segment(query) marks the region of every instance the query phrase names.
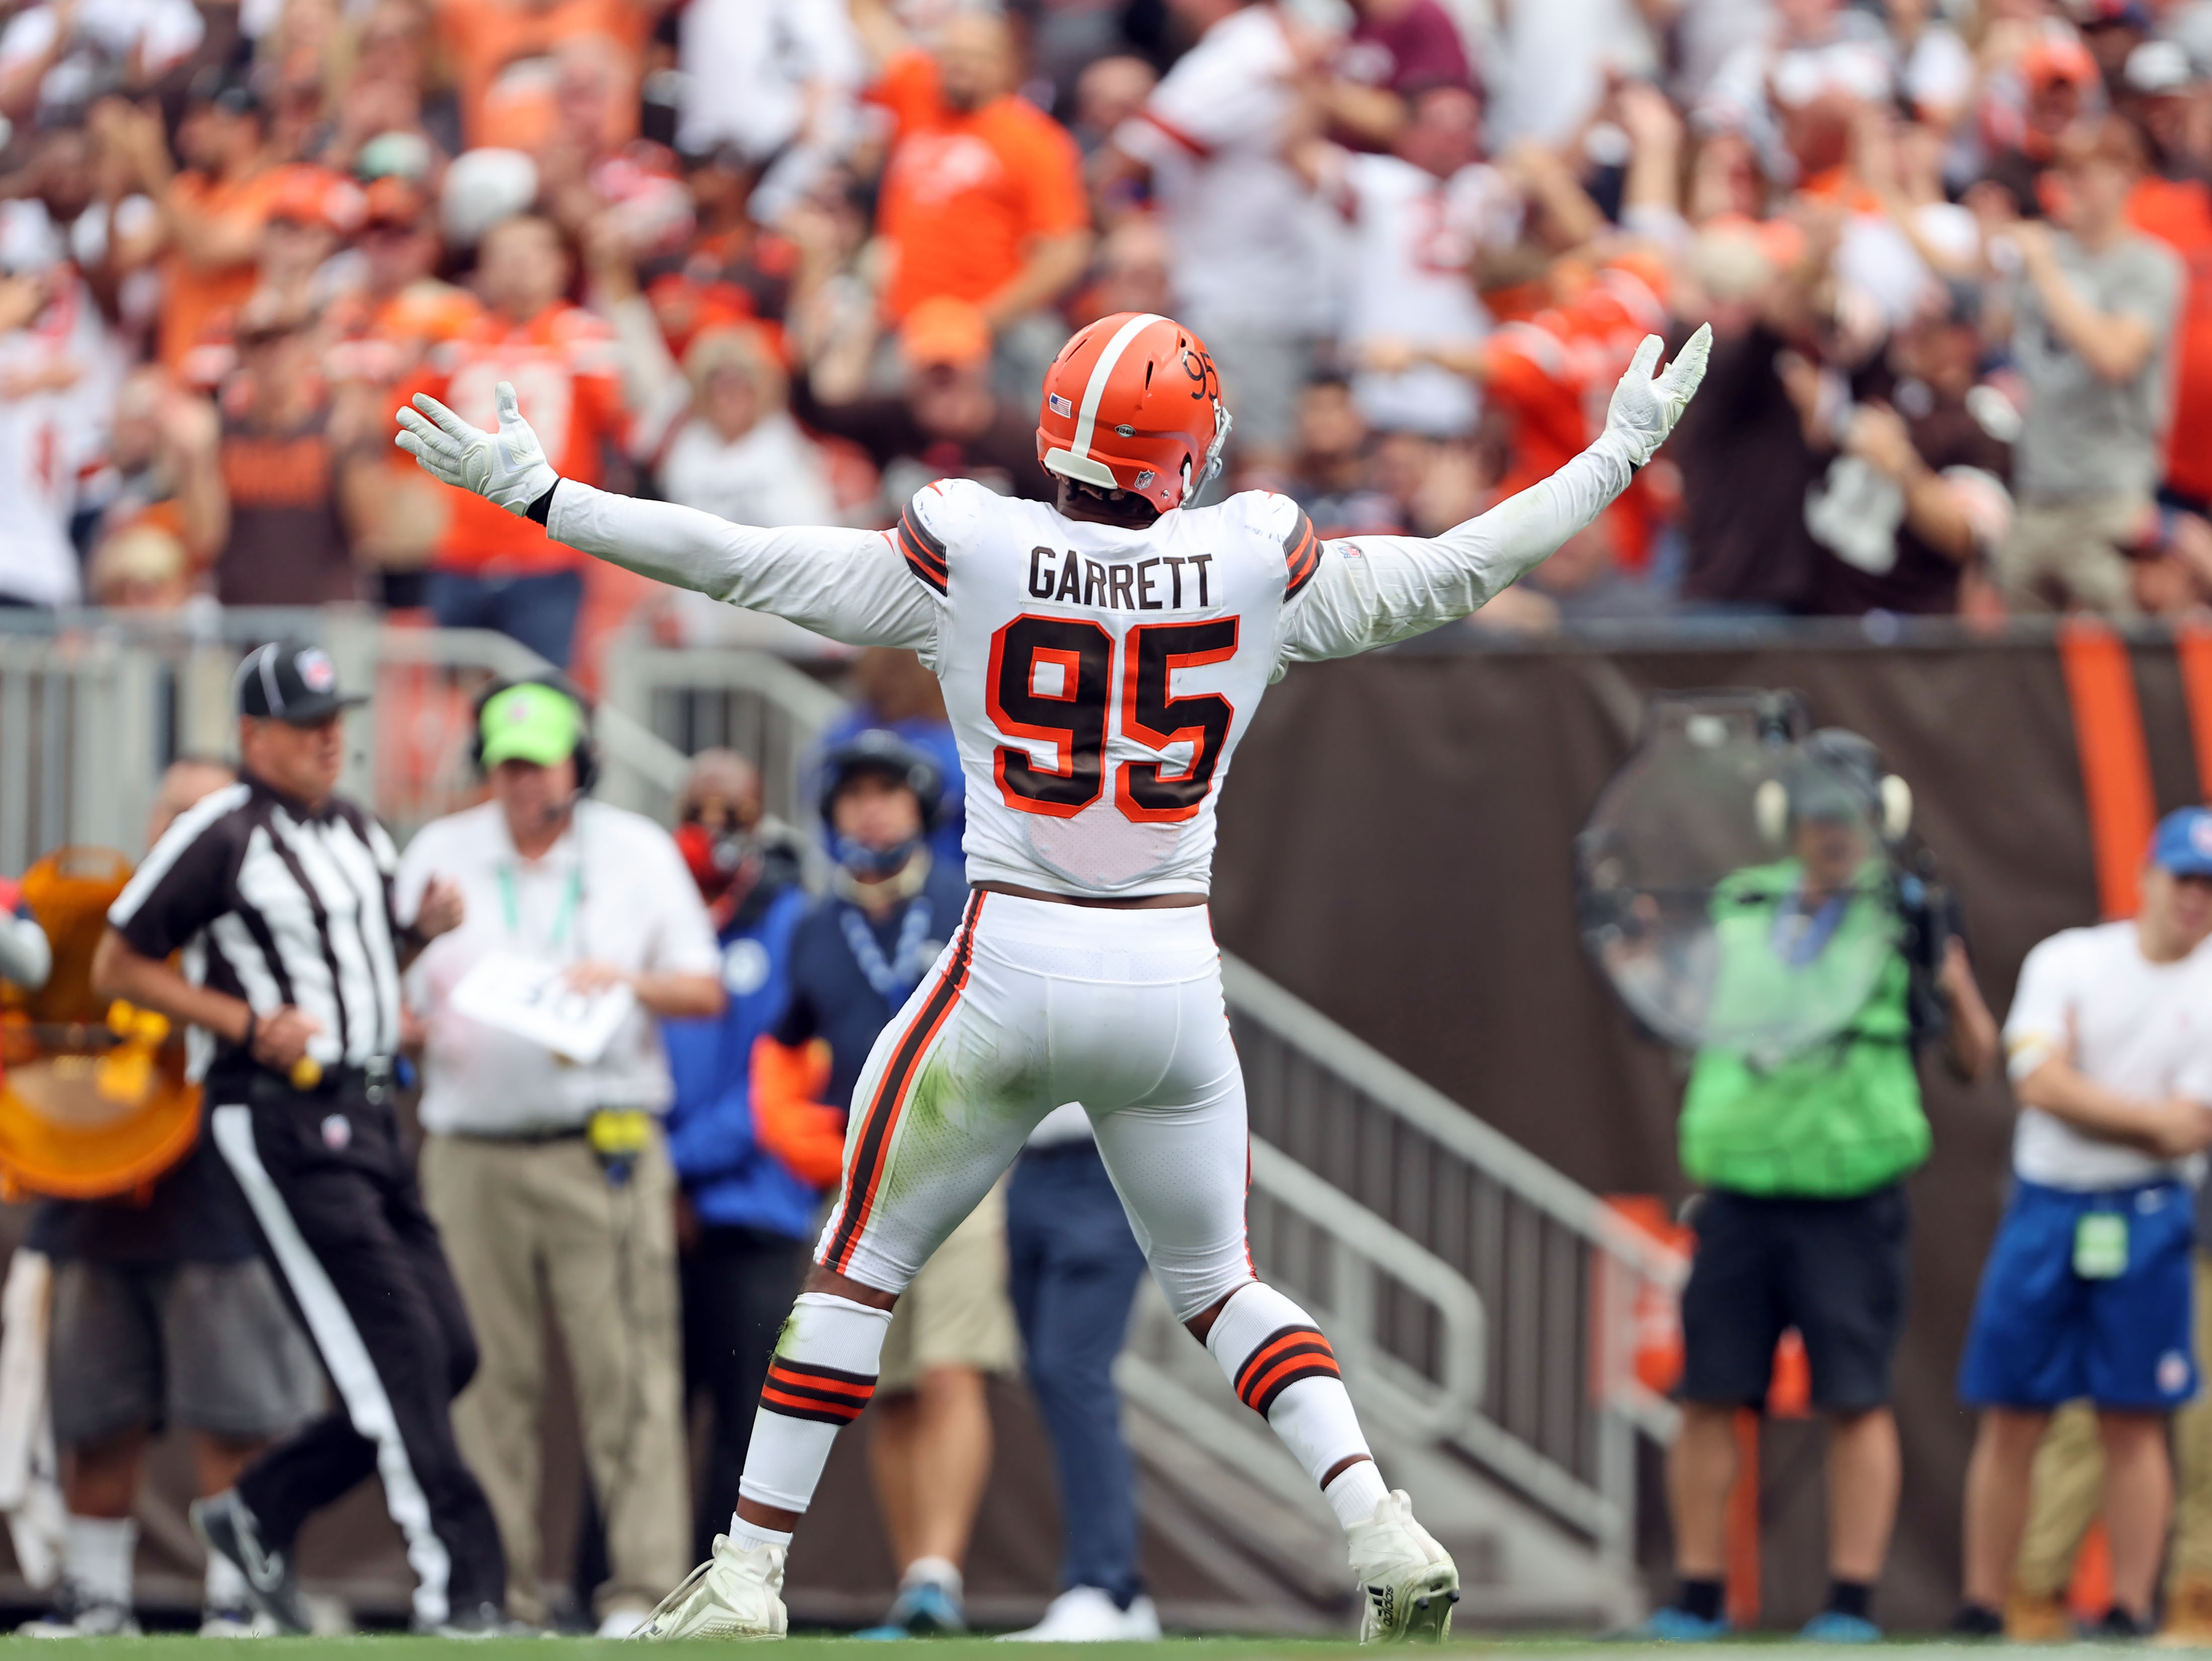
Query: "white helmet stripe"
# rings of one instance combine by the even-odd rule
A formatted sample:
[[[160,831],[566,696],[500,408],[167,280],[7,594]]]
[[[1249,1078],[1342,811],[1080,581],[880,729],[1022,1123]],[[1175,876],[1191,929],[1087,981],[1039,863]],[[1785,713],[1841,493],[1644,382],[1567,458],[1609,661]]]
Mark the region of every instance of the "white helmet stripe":
[[[1129,344],[1149,325],[1168,320],[1158,314],[1144,313],[1133,316],[1114,334],[1098,359],[1089,380],[1079,411],[1072,447],[1073,456],[1088,460],[1096,414],[1113,371]]]

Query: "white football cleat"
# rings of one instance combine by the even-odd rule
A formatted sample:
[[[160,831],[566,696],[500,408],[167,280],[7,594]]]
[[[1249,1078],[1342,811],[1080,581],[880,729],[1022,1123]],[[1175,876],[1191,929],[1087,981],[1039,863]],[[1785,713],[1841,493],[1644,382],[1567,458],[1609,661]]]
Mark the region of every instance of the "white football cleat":
[[[1459,1575],[1451,1558],[1413,1517],[1408,1495],[1398,1489],[1381,1501],[1370,1519],[1347,1530],[1351,1565],[1363,1598],[1360,1642],[1442,1641],[1449,1634],[1452,1609],[1461,1597]]]
[[[712,1555],[664,1599],[634,1634],[635,1640],[653,1641],[707,1637],[778,1640],[787,1634],[787,1614],[780,1596],[784,1577],[785,1548],[772,1543],[745,1549],[726,1536],[716,1536]]]

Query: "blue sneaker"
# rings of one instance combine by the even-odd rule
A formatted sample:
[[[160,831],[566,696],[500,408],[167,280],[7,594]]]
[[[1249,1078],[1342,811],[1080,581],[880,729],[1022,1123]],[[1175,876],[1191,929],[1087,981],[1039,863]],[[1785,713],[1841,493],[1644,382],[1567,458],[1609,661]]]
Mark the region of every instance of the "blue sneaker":
[[[1835,1645],[1854,1645],[1880,1643],[1884,1636],[1881,1628],[1869,1619],[1829,1609],[1814,1615],[1797,1634],[1802,1641]]]
[[[1730,1637],[1735,1630],[1725,1615],[1708,1620],[1674,1605],[1656,1609],[1642,1624],[1620,1635],[1627,1640],[1668,1643],[1705,1643]]]
[[[894,1640],[941,1633],[961,1633],[966,1630],[964,1614],[958,1597],[944,1585],[933,1581],[921,1581],[900,1591],[882,1625],[862,1630],[854,1635],[864,1640]]]

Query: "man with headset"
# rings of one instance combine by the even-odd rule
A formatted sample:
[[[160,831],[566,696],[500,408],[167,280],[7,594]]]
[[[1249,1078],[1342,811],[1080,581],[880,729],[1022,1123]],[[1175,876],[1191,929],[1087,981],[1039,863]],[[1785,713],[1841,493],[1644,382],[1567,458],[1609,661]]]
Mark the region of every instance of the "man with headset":
[[[933,857],[929,842],[943,805],[943,776],[929,756],[896,733],[877,727],[836,743],[822,759],[820,810],[835,862],[832,889],[795,928],[790,946],[789,1001],[781,1018],[755,1045],[751,1099],[760,1139],[794,1171],[826,1189],[839,1180],[848,1106],[872,1045],[938,956],[968,900],[962,871]],[[894,1638],[964,1628],[962,1566],[993,1457],[986,1375],[1012,1370],[1018,1341],[1008,1294],[1003,1181],[939,1247],[901,1301],[885,1339],[868,1451],[880,1510],[902,1579],[887,1621],[863,1636]]]
[[[611,1575],[594,1598],[602,1635],[626,1636],[687,1570],[690,1544],[681,1428],[673,1176],[658,1122],[673,1092],[655,1018],[714,1016],[723,1008],[720,952],[697,890],[669,833],[641,816],[586,799],[595,770],[586,705],[568,683],[550,678],[495,684],[478,701],[473,754],[491,789],[489,801],[424,826],[402,859],[395,886],[402,910],[433,879],[455,884],[465,902],[465,922],[425,952],[406,982],[409,1005],[424,1022],[422,1184],[481,1342],[483,1364],[454,1409],[456,1436],[492,1504],[507,1556],[510,1615],[542,1624],[538,1486],[546,1324],[557,1325],[576,1388],[587,1470],[605,1518]],[[625,996],[632,1006],[604,1049],[586,1061],[564,1056],[509,1028],[464,1013],[455,989],[493,956],[554,967],[576,993]]]

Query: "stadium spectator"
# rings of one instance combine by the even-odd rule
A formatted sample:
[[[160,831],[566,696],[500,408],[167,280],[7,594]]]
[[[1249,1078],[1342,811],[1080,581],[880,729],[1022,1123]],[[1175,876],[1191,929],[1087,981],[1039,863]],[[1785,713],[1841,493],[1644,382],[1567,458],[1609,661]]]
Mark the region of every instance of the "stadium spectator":
[[[268,114],[250,78],[208,74],[197,79],[177,142],[187,171],[174,171],[160,117],[149,110],[115,116],[115,141],[128,159],[136,186],[160,208],[166,246],[162,263],[163,298],[159,332],[161,361],[176,371],[222,313],[242,304],[256,286],[263,229],[284,179],[270,144]]]
[[[841,743],[823,757],[821,806],[836,867],[833,891],[809,911],[793,938],[787,1010],[756,1047],[752,1098],[762,1141],[800,1175],[824,1187],[838,1180],[851,1097],[872,1043],[921,981],[956,927],[969,893],[958,864],[934,858],[927,841],[941,800],[943,776],[932,759],[893,733],[870,729]],[[1016,1334],[1006,1293],[1004,1186],[998,1188],[945,1241],[902,1299],[885,1340],[868,1448],[878,1502],[900,1576],[899,1591],[878,1638],[964,1628],[962,1565],[991,1462],[992,1433],[985,1378],[1014,1365]],[[826,1068],[808,1054],[817,1039],[829,1048]]]
[[[1910,1275],[1905,1177],[1926,1159],[1932,1141],[1913,1061],[1929,1019],[1942,1026],[1946,1061],[1960,1077],[1973,1078],[1995,1058],[1996,1034],[1960,940],[1948,936],[1931,975],[1893,950],[1867,1002],[1835,1040],[1768,1065],[1741,1051],[1708,1047],[1695,1057],[1679,1127],[1684,1173],[1705,1189],[1693,1215],[1697,1246],[1682,1299],[1684,1424],[1668,1458],[1678,1591],[1646,1630],[1663,1640],[1710,1640],[1730,1629],[1723,1605],[1729,1494],[1739,1473],[1735,1415],[1765,1405],[1777,1342],[1790,1326],[1801,1335],[1810,1366],[1812,1404],[1828,1419],[1829,1596],[1803,1634],[1817,1641],[1859,1642],[1878,1638],[1869,1604],[1887,1552],[1901,1480],[1897,1427],[1888,1403]],[[1759,922],[1739,939],[1815,958],[1870,923],[1848,897],[1878,824],[1887,833],[1883,762],[1863,738],[1832,728],[1808,740],[1808,762],[1786,782],[1790,855],[1736,886]],[[1809,949],[1784,947],[1784,917],[1811,919]]]
[[[184,545],[173,533],[157,524],[140,522],[116,532],[99,543],[88,566],[87,582],[94,605],[118,610],[167,614],[188,603],[193,593],[194,568]]]
[[[2105,1500],[2105,1463],[2097,1411],[2093,1403],[2079,1400],[2057,1410],[2038,1447],[2032,1469],[2030,1506],[2003,1613],[2005,1634],[2012,1642],[2069,1642],[2076,1634],[2069,1601],[2080,1551]],[[2212,1640],[2212,1401],[2203,1391],[2173,1411],[2172,1438],[2175,1464],[2173,1524],[2167,1553],[2160,1643],[2174,1647],[2199,1647]],[[2212,1210],[2204,1185],[2199,1183],[2196,1202],[2194,1269],[2196,1355],[2200,1378],[2212,1364]]]
[[[678,67],[685,78],[685,94],[675,137],[685,154],[703,158],[727,146],[750,170],[766,170],[758,215],[772,222],[789,200],[811,186],[822,167],[833,164],[853,139],[856,96],[866,75],[864,52],[847,7],[835,0],[779,0],[765,6],[735,0],[706,0],[684,7],[678,20]]]
[[[2185,284],[2182,265],[2167,247],[2130,228],[2127,205],[2143,170],[2142,141],[2135,129],[2114,116],[2069,131],[2059,151],[2063,229],[2023,222],[2005,232],[2021,271],[2014,288],[2013,355],[2029,399],[2015,454],[2017,508],[2011,532],[1993,551],[1993,571],[2008,604],[2019,611],[2051,611],[2075,604],[2123,616],[2138,609],[2129,555],[2153,540],[2156,527],[2153,499],[2160,475],[2160,441],[2171,406],[2172,332]]]
[[[103,1201],[41,1200],[25,1242],[53,1262],[48,1392],[69,1518],[61,1575],[49,1615],[19,1628],[27,1635],[107,1637],[136,1634],[133,1569],[138,1526],[134,1515],[153,1433],[165,1423],[183,1427],[191,1438],[195,1493],[205,1497],[227,1490],[268,1440],[304,1422],[321,1404],[322,1384],[316,1361],[258,1248],[252,1219],[205,1134],[142,1195]],[[216,762],[185,757],[163,772],[147,830],[149,847],[184,811],[235,781],[230,768]],[[201,1633],[214,1637],[258,1635],[269,1629],[256,1618],[238,1568],[210,1552],[204,1580]]]
[[[341,417],[318,368],[319,344],[308,317],[288,311],[276,293],[264,289],[241,309],[234,334],[240,367],[225,390],[221,435],[214,459],[221,477],[222,532],[213,573],[216,596],[227,605],[308,605],[356,600],[363,593],[363,575],[353,559],[345,504],[370,492],[386,469],[381,423],[370,426],[360,405]],[[370,488],[348,488],[349,475],[368,474]]]
[[[1490,324],[1468,275],[1480,246],[1498,216],[1504,187],[1494,170],[1478,163],[1481,110],[1471,89],[1444,83],[1419,93],[1389,154],[1355,153],[1317,138],[1297,148],[1292,157],[1302,175],[1334,203],[1351,229],[1350,294],[1341,345],[1355,362],[1376,365],[1413,357],[1423,347],[1478,350]],[[1361,413],[1373,427],[1460,437],[1473,431],[1480,406],[1473,381],[1434,362],[1413,362],[1402,368],[1368,368],[1354,383]]]
[[[675,1180],[658,1118],[672,1096],[655,1018],[712,1018],[724,1008],[720,960],[696,887],[667,832],[638,816],[587,798],[597,769],[585,706],[568,685],[549,678],[495,686],[478,703],[472,754],[491,783],[492,800],[424,826],[403,857],[393,889],[408,905],[434,879],[457,885],[467,908],[462,925],[426,952],[408,979],[409,1001],[424,1024],[422,1183],[483,1350],[479,1372],[454,1405],[455,1435],[496,1515],[509,1566],[507,1610],[516,1620],[542,1625],[539,1457],[548,1321],[559,1330],[578,1402],[585,1457],[605,1526],[611,1577],[593,1598],[601,1636],[627,1638],[686,1570],[675,1236]],[[596,1054],[574,1059],[468,1012],[459,990],[470,973],[490,958],[558,967],[562,985],[586,997],[627,988],[628,1013]]]
[[[2066,931],[2039,945],[2025,962],[2004,1034],[2008,1062],[2021,1112],[2013,1144],[2014,1194],[1985,1266],[1960,1375],[1960,1396],[1981,1415],[1966,1485],[1961,1632],[1999,1632],[2029,1501],[2033,1457],[2055,1409],[2080,1398],[2094,1403],[2104,1457],[2103,1511],[2110,1542],[2112,1604],[2100,1631],[2114,1638],[2147,1634],[2173,1498],[2167,1441],[2169,1415],[2197,1393],[2191,1263],[2193,1212],[2183,1163],[2212,1142],[2212,1035],[2204,1024],[2205,938],[2212,933],[2212,811],[2185,808],[2161,819],[2146,857],[2135,918]]]
[[[1049,480],[1036,464],[1035,406],[1003,400],[992,388],[990,329],[980,309],[965,301],[940,296],[918,303],[902,325],[896,338],[904,386],[897,397],[869,397],[860,393],[866,346],[857,339],[823,354],[793,388],[793,411],[806,426],[857,445],[880,472],[876,513],[889,520],[916,490],[939,477],[974,478],[1000,493],[1042,500],[1049,496]]]
[[[690,411],[670,441],[657,472],[665,499],[709,511],[733,522],[762,526],[834,524],[839,516],[827,469],[814,442],[803,433],[787,411],[788,382],[773,341],[762,326],[748,324],[706,331],[694,338],[683,366],[690,394]],[[663,600],[678,639],[689,645],[738,645],[805,657],[842,655],[843,649],[784,620],[736,609],[684,591]]]
[[[1114,131],[1104,182],[1111,186],[1116,173],[1146,175],[1163,207],[1171,243],[1176,315],[1205,340],[1218,369],[1224,399],[1237,411],[1237,440],[1229,461],[1241,476],[1281,478],[1290,463],[1297,394],[1311,373],[1328,318],[1327,221],[1281,152],[1296,106],[1299,57],[1285,17],[1272,5],[1233,0],[1169,0],[1170,15],[1200,39],[1172,67],[1138,113]]]
[[[71,395],[86,369],[73,355],[70,313],[86,303],[68,267],[59,264],[50,238],[12,216],[0,225],[0,502],[7,511],[11,533],[0,541],[0,606],[59,606],[75,602],[82,593],[78,563],[70,538],[81,450],[86,447]]]
[[[1158,1615],[1138,1570],[1135,1467],[1120,1430],[1121,1409],[1112,1375],[1146,1264],[1080,1103],[1069,1103],[1048,1114],[1031,1133],[1008,1181],[1006,1197],[1010,1293],[1023,1342],[1024,1369],[1051,1438],[1060,1490],[1063,1545],[1058,1592],[1039,1624],[1012,1636],[1032,1641],[1151,1641],[1160,1637]]]
[[[1949,613],[1957,611],[1961,575],[2004,538],[2010,517],[2010,405],[1990,408],[1987,388],[1978,396],[1980,350],[1978,290],[1960,285],[1948,289],[1852,380],[1850,403],[1838,405],[1810,366],[1794,368],[1784,380],[1825,472],[1808,495],[1805,520],[1820,550],[1811,605],[1815,611],[1853,616],[1876,609],[1896,613]]]
[[[889,58],[867,96],[890,112],[896,128],[882,178],[877,223],[892,266],[884,304],[891,319],[902,322],[925,300],[950,297],[975,306],[996,343],[1000,382],[1017,402],[1030,402],[1067,333],[1054,308],[1082,275],[1092,248],[1089,212],[1076,145],[1064,128],[1014,92],[1020,71],[1010,23],[996,15],[962,11],[945,20],[927,52],[909,46]]]
[[[1833,292],[1826,282],[1820,248],[1787,222],[1759,228],[1716,225],[1699,233],[1691,252],[1715,340],[1708,377],[1672,441],[1669,453],[1680,471],[1686,561],[1680,592],[1686,609],[1708,616],[1776,615],[1809,605],[1816,572],[1815,546],[1805,520],[1805,502],[1822,472],[1778,366],[1786,350],[1817,359],[1819,337],[1832,314]]]
[[[637,130],[645,45],[660,7],[651,0],[446,0],[436,11],[440,39],[455,64],[459,82],[461,138],[466,149],[505,148],[535,154],[574,113],[580,97],[611,124],[589,136],[599,143],[613,147],[634,137]]]
[[[875,729],[890,732],[926,754],[938,768],[941,794],[933,812],[929,846],[939,862],[953,870],[964,871],[963,841],[966,826],[965,782],[939,683],[912,652],[888,648],[864,650],[854,660],[848,684],[855,700],[851,709],[823,731],[820,742],[825,755],[848,740]]]
[[[477,283],[487,310],[429,352],[425,389],[456,410],[495,423],[495,387],[508,381],[566,476],[591,480],[601,477],[603,446],[619,439],[626,419],[611,335],[605,321],[565,301],[572,266],[559,233],[547,219],[526,215],[503,221],[483,235]],[[512,636],[558,668],[569,663],[584,597],[582,557],[549,540],[541,526],[477,500],[457,500],[438,550],[426,597],[439,622],[447,626],[490,628]]]
[[[142,92],[196,52],[208,32],[203,13],[188,0],[154,0],[135,4],[100,3],[100,0],[51,0],[17,9],[0,35],[0,116],[27,126],[36,115],[80,108],[103,92]]]
[[[738,1500],[738,1483],[771,1351],[805,1268],[823,1185],[797,1172],[763,1145],[756,1128],[750,1076],[755,1043],[781,1013],[787,997],[793,936],[808,906],[797,850],[763,814],[759,776],[750,762],[726,749],[696,755],[678,802],[677,842],[718,930],[726,1007],[720,1020],[667,1020],[662,1026],[675,1092],[666,1118],[669,1155],[681,1183],[678,1213],[687,1381],[713,1412],[696,1512],[695,1555],[706,1555]]]
[[[377,436],[377,466],[349,465],[343,473],[343,506],[356,560],[373,578],[386,605],[420,605],[425,596],[424,571],[447,523],[447,504],[396,449],[386,454],[380,440],[398,388],[421,375],[429,350],[459,338],[483,312],[473,293],[435,277],[443,251],[426,192],[406,178],[388,175],[372,181],[363,196],[362,224],[356,241],[358,285],[340,295],[325,313],[324,332],[332,338],[322,367],[337,399],[332,418]]]

